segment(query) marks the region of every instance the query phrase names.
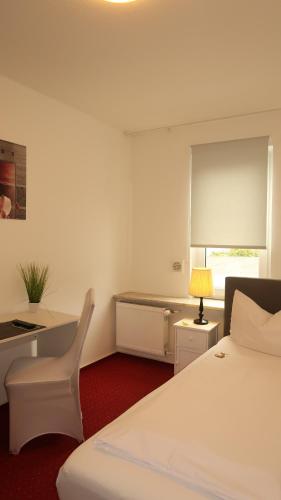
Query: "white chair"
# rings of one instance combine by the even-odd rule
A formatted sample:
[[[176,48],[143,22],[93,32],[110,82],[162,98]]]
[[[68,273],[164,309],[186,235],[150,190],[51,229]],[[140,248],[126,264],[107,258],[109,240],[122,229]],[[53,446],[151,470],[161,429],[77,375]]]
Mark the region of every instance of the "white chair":
[[[11,364],[5,379],[5,384],[9,402],[10,420],[10,453],[18,454],[22,446],[30,440],[40,435],[48,433],[60,433],[75,437],[80,443],[84,440],[79,391],[79,363],[83,345],[91,319],[94,308],[94,295],[93,290],[89,289],[86,295],[82,312],[75,337],[69,350],[62,357],[40,357],[18,358]]]

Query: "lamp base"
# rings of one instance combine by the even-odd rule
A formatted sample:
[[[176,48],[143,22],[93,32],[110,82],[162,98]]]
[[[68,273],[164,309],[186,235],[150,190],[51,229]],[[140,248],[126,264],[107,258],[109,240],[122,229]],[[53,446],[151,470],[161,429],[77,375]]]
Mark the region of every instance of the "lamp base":
[[[208,320],[204,319],[197,318],[199,319],[194,319],[193,323],[194,322],[196,324],[200,325],[204,325],[208,324]]]

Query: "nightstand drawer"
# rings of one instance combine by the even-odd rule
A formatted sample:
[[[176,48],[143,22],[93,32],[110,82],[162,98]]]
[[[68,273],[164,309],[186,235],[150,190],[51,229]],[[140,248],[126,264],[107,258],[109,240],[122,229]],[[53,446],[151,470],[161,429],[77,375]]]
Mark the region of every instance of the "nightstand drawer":
[[[203,352],[208,349],[208,335],[202,332],[190,331],[186,329],[181,329],[177,328],[177,347],[183,347],[195,352]]]
[[[195,324],[190,318],[185,318],[174,324],[175,330],[175,374],[177,373],[210,348],[217,343],[218,326],[220,324],[216,322],[210,322],[204,325]]]

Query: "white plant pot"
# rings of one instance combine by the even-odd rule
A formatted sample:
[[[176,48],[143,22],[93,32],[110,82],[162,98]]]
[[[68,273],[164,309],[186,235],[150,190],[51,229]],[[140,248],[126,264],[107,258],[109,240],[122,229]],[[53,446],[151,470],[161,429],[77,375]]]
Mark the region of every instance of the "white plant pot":
[[[33,303],[29,302],[29,311],[33,313],[37,312],[39,308],[40,304],[41,303]]]

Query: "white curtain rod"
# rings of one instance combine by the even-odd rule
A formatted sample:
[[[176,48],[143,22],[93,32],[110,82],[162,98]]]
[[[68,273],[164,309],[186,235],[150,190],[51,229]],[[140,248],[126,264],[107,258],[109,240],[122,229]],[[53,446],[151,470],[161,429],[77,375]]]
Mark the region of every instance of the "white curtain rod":
[[[125,136],[134,136],[160,130],[168,130],[173,128],[177,128],[186,126],[190,126],[218,121],[221,121],[236,118],[240,118],[249,116],[253,116],[255,115],[281,111],[281,108],[273,108],[260,111],[251,112],[244,114],[237,114],[220,117],[203,120],[194,121],[171,125],[161,126],[153,128],[144,129],[133,131],[124,131]]]

